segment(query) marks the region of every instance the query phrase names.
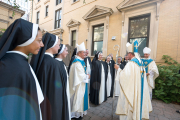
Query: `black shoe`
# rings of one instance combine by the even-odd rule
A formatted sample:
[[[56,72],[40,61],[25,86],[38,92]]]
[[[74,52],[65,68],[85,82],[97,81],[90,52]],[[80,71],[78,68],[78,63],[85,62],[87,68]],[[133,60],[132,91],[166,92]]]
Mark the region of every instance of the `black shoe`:
[[[83,117],[78,117],[80,118],[71,118],[71,120],[82,120]]]
[[[180,114],[180,110],[175,111]]]

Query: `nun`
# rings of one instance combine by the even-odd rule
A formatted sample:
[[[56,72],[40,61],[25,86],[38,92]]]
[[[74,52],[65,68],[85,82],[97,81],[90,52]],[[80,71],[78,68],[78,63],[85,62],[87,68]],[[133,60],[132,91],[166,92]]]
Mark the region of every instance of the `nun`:
[[[94,105],[98,105],[107,100],[107,84],[106,86],[107,78],[107,73],[108,75],[107,67],[106,63],[103,61],[102,60],[102,52],[97,52],[95,55],[95,56],[92,63],[92,67],[90,83],[90,99],[91,103],[96,104]]]
[[[57,54],[59,49],[60,43],[60,41],[57,36],[54,35],[49,33],[45,33],[42,39],[44,44],[44,46],[40,51],[38,55],[33,55],[32,59],[31,64],[36,74],[43,92],[44,96],[44,100],[41,104],[41,108],[43,119],[44,120],[67,120],[69,119],[68,102],[66,92],[66,87],[59,73],[60,73],[58,64],[59,64],[57,60],[55,60],[53,55]]]
[[[112,72],[110,71],[112,71],[110,66],[111,60],[111,56],[107,56],[106,61],[106,63],[107,67],[106,67],[108,71],[107,80],[107,84],[106,82],[107,86],[107,97],[110,97],[111,90],[112,82],[112,74],[111,76]]]
[[[118,56],[117,60],[118,58],[117,62],[117,66],[118,64],[119,66],[122,70],[124,69],[124,65],[122,63],[122,57],[120,56]]]
[[[70,68],[72,64],[72,63],[77,56],[76,53],[77,55],[77,48],[75,48],[71,57],[71,58],[68,68],[68,74],[70,72]]]
[[[69,84],[69,78],[68,74],[67,69],[64,62],[63,61],[64,57],[65,59],[68,54],[68,49],[64,44],[60,44],[60,49],[58,50],[58,54],[57,54],[55,59],[57,60],[59,64],[58,63],[59,67],[59,71],[61,72],[59,72],[61,79],[62,81],[63,79],[64,84],[66,87],[66,97],[68,98],[66,98],[68,101],[68,108],[69,116],[69,120],[71,120],[71,114],[70,103],[70,99]]]
[[[39,83],[34,72],[31,67],[28,63],[28,54],[30,53],[34,54],[38,54],[40,48],[44,46],[42,40],[42,34],[37,24],[31,23],[22,19],[17,19],[10,25],[2,36],[0,40],[0,120],[42,120],[41,112],[40,109],[40,105],[44,99]]]
[[[110,69],[112,80],[111,88],[110,97],[113,97],[114,89],[115,73],[115,68],[114,70],[115,61],[113,59],[113,54],[112,53],[108,55],[111,57],[109,65],[110,65]]]

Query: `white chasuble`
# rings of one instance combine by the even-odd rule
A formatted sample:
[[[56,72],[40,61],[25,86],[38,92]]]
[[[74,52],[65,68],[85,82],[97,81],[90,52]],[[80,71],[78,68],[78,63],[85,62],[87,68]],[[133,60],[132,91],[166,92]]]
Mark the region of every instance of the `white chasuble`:
[[[146,59],[142,59],[142,60],[144,64],[146,69],[146,73],[149,73],[148,77],[147,75],[147,80],[149,88],[150,96],[152,100],[152,89],[156,88],[155,87],[155,80],[159,75],[158,69],[156,64],[154,60],[150,58]]]
[[[85,62],[83,67],[81,63],[82,62],[77,61],[77,62],[72,63],[70,70],[69,79],[70,94],[71,100],[71,118],[76,117],[76,118],[83,117],[83,113],[85,115],[87,114],[87,110],[84,110],[84,107],[89,107],[89,97],[88,99],[84,99],[86,98],[84,97],[86,92],[88,92],[88,87],[87,89],[85,88],[89,86],[83,81],[87,81],[88,80],[88,76],[86,74],[84,69],[85,65]],[[79,59],[84,62],[80,57],[78,57],[74,60]],[[86,105],[84,104],[85,102],[87,103]],[[85,100],[87,101],[84,101]]]
[[[119,81],[120,87],[120,92],[119,96],[116,110],[116,114],[120,116],[120,120],[140,120],[141,118],[144,119],[149,119],[149,114],[152,110],[151,100],[150,99],[148,85],[146,78],[146,74],[145,69],[135,62],[139,61],[135,58],[134,58],[126,64],[126,67],[122,70],[119,68],[117,72],[116,80]]]

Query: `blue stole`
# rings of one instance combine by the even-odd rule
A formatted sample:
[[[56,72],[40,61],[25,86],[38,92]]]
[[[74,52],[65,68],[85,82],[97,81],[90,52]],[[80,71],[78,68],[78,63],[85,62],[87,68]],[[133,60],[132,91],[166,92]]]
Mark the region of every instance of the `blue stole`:
[[[140,120],[142,119],[142,107],[143,99],[143,95],[144,81],[144,72],[143,71],[139,71],[141,72],[141,95],[140,108]],[[143,67],[143,63],[140,63],[137,58],[133,58],[133,59],[130,60],[134,62],[140,67]]]
[[[145,68],[147,74],[148,72],[148,68],[149,64],[154,60],[152,59],[140,59],[143,61]]]
[[[88,83],[85,84],[85,88],[84,101],[84,111],[88,110]],[[72,64],[76,62],[80,62],[84,68],[86,74],[86,66],[84,60],[81,60],[77,58],[73,60],[75,61],[72,62]]]

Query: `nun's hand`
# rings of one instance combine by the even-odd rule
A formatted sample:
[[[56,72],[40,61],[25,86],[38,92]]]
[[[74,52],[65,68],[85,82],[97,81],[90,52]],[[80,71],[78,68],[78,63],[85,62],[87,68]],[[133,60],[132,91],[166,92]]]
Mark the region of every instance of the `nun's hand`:
[[[119,65],[115,64],[114,67],[117,71],[119,69]]]

